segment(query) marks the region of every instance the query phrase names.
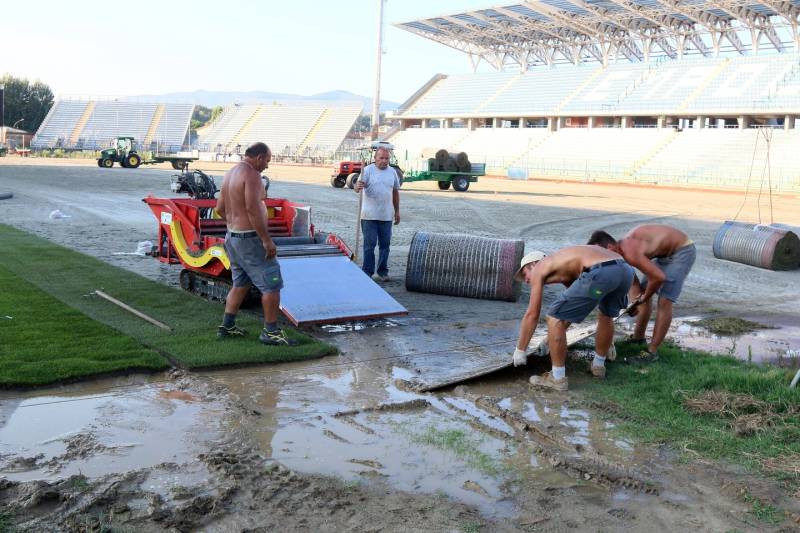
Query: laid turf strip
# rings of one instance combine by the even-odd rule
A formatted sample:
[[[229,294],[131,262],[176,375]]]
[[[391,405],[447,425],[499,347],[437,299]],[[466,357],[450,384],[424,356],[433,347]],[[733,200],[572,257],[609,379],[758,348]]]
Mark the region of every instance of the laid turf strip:
[[[294,331],[287,333],[300,344],[292,347],[274,347],[261,345],[256,338],[261,328],[261,320],[254,315],[240,314],[237,324],[250,332],[246,338],[216,339],[216,329],[221,321],[223,310],[221,306],[180,290],[168,287],[123,269],[109,265],[98,259],[78,253],[7,225],[0,225],[0,240],[3,244],[0,265],[64,303],[95,320],[129,336],[154,349],[177,364],[189,368],[211,367],[234,364],[283,362],[308,359],[336,353],[336,348]],[[88,295],[97,288],[171,327],[171,332],[162,330],[97,296]]]
[[[586,391],[598,401],[595,406],[610,413],[612,418],[621,418],[620,427],[638,439],[655,443],[668,442],[679,450],[685,450],[688,458],[701,456],[716,460],[723,459],[753,467],[759,467],[778,477],[800,484],[800,389],[789,389],[788,385],[794,373],[782,368],[755,365],[727,356],[719,356],[683,350],[673,345],[661,345],[659,361],[640,368],[623,364],[619,359],[640,349],[625,343],[618,343],[618,363],[607,363],[608,372],[606,381],[588,383]]]
[[[137,341],[89,318],[80,312],[66,305],[0,266],[0,358],[0,386],[26,385],[31,386],[126,370],[159,370],[169,367],[168,362],[154,351],[144,347]]]

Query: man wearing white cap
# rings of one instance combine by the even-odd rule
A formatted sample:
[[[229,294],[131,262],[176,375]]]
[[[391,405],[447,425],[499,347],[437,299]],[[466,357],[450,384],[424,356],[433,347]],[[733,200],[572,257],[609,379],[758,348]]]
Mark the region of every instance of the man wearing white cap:
[[[566,340],[566,330],[572,323],[583,321],[595,308],[599,307],[598,325],[595,341],[596,352],[592,365],[592,374],[600,379],[605,377],[605,359],[612,344],[614,331],[613,320],[627,305],[627,296],[633,280],[634,271],[619,254],[594,246],[580,245],[561,249],[549,256],[540,251],[532,251],[523,258],[515,278],[531,286],[530,303],[521,323],[519,338],[513,357],[514,366],[520,366],[526,363],[526,350],[539,322],[542,304],[543,289],[546,284],[561,283],[568,287],[547,310],[548,344],[553,370],[540,376],[531,376],[530,383],[539,388],[566,391],[568,387],[565,369],[567,347]]]

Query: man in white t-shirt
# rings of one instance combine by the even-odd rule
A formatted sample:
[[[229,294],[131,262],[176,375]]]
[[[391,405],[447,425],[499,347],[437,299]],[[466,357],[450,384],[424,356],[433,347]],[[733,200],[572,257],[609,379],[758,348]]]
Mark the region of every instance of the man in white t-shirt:
[[[362,270],[368,275],[379,281],[389,281],[388,270],[388,261],[392,229],[392,220],[396,226],[400,222],[399,201],[399,192],[400,184],[398,176],[394,168],[389,166],[389,151],[385,148],[379,148],[375,155],[375,163],[369,165],[363,170],[354,190],[363,194],[361,214],[361,229],[364,237]],[[379,250],[379,255],[376,274],[375,256],[374,250],[377,243]]]

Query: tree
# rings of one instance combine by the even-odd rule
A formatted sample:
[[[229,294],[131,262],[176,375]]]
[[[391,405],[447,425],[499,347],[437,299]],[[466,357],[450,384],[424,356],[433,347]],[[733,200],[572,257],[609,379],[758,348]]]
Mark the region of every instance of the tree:
[[[5,86],[4,100],[5,104],[4,125],[11,126],[20,121],[18,127],[28,131],[35,132],[42,123],[53,104],[54,96],[52,91],[48,85],[38,80],[31,83],[28,79],[15,77],[6,73],[0,80],[0,84]]]
[[[217,106],[212,109],[201,105],[196,105],[190,123],[190,129],[195,130],[204,126],[208,123],[216,120],[223,110],[223,106]]]

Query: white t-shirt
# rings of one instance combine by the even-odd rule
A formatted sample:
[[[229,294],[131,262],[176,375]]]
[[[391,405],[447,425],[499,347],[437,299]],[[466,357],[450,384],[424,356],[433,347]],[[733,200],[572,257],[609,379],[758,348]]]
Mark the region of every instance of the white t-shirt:
[[[392,221],[394,217],[394,208],[392,198],[393,190],[401,188],[397,173],[393,167],[388,166],[383,170],[378,169],[375,164],[370,164],[364,170],[358,180],[364,183],[361,216],[362,220]]]

